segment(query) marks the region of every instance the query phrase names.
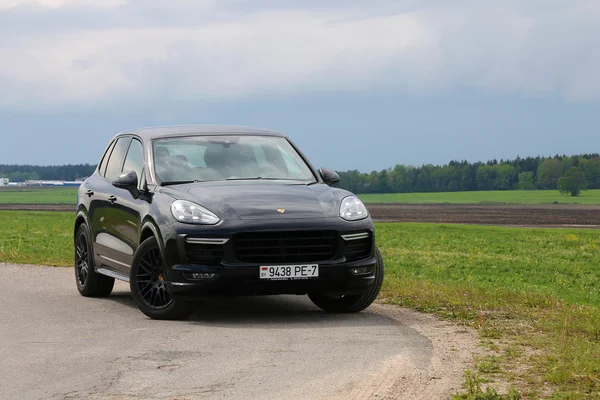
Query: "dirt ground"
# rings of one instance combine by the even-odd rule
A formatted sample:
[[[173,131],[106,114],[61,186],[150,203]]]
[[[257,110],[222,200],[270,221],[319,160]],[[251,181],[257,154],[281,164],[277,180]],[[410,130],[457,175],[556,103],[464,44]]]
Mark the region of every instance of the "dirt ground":
[[[67,205],[61,204],[57,205],[45,204],[0,204],[0,210],[9,210],[32,211],[45,211],[68,212],[75,212],[76,208],[76,205]]]
[[[600,228],[600,206],[578,205],[477,205],[455,204],[401,204],[381,203],[367,205],[374,219],[380,221],[422,222],[443,223],[453,223],[524,226],[568,226],[596,228]]]
[[[376,221],[415,222],[476,224],[510,226],[578,227],[600,228],[600,206],[586,205],[481,205],[459,204],[415,204],[393,203],[367,204],[369,210]],[[13,205],[0,205],[0,210],[64,211],[69,212],[74,212],[75,207],[71,205]]]

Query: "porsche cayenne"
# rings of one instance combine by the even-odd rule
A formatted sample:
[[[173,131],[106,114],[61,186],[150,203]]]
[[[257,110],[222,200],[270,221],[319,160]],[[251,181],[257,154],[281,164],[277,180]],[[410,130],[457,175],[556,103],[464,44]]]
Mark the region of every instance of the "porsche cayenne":
[[[115,278],[129,283],[133,299],[144,314],[155,319],[181,319],[191,314],[202,297],[220,295],[262,295],[289,294],[308,295],[315,305],[328,312],[358,312],[368,307],[376,298],[382,285],[384,270],[382,258],[376,246],[373,224],[367,209],[352,193],[332,186],[340,179],[336,172],[328,169],[315,169],[297,147],[284,135],[269,130],[230,126],[207,126],[200,125],[147,128],[122,132],[111,140],[94,174],[80,186],[74,230],[76,285],[82,296],[107,296],[112,292]]]

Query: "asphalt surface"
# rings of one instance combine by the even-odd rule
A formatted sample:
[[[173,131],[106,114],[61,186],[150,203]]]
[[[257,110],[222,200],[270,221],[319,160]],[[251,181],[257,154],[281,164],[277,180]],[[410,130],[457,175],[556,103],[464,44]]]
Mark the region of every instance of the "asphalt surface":
[[[126,284],[118,282],[112,295],[104,299],[83,298],[76,291],[72,269],[1,264],[4,280],[0,313],[0,399],[9,399],[284,399],[343,398],[364,381],[373,382],[372,374],[394,360],[402,360],[402,368],[408,371],[427,370],[432,362],[432,342],[416,330],[404,325],[375,307],[359,314],[335,315],[319,311],[306,297],[290,296],[220,299],[207,301],[189,320],[172,322],[149,320],[135,307]],[[358,398],[369,398],[373,394],[367,387]]]

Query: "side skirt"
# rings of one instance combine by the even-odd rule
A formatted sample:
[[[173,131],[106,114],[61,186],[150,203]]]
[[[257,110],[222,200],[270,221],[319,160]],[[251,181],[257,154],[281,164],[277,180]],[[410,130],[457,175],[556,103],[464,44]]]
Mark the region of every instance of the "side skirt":
[[[114,278],[122,281],[129,282],[129,276],[126,275],[106,268],[99,268],[95,271],[98,273]]]

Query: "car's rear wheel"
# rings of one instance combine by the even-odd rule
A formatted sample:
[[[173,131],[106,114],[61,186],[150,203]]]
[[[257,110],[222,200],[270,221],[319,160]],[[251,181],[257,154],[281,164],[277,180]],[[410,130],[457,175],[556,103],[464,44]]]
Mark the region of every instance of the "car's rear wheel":
[[[368,292],[360,295],[350,295],[334,296],[323,293],[315,293],[309,294],[309,297],[314,304],[320,308],[328,312],[343,313],[350,313],[362,311],[371,305],[376,299],[380,291],[383,282],[384,274],[384,262],[378,248],[376,254],[377,261],[374,270],[375,279],[370,287]]]
[[[75,274],[78,292],[83,296],[88,297],[104,297],[110,295],[114,286],[114,278],[99,274],[95,270],[93,253],[88,226],[84,223],[79,226],[75,238]]]
[[[170,320],[183,319],[193,312],[196,304],[188,302],[183,299],[172,295],[168,289],[165,278],[164,263],[159,246],[158,242],[155,237],[150,237],[143,242],[136,252],[132,265],[130,280],[130,286],[133,297],[138,307],[144,314],[153,319],[166,320]]]

